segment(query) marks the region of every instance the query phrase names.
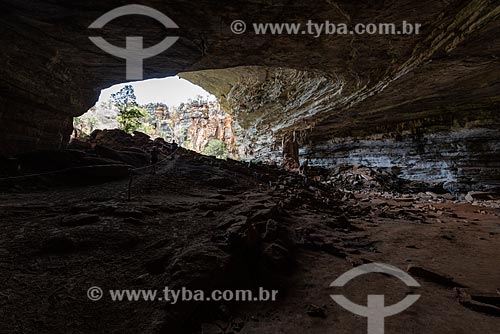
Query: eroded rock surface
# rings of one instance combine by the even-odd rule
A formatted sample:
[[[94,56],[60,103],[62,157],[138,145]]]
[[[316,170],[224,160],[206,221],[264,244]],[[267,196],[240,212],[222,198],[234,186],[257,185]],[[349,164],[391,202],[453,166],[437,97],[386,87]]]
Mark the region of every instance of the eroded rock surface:
[[[409,0],[385,2],[318,1],[314,4],[279,1],[234,1],[215,4],[211,1],[192,2],[178,0],[165,3],[153,1],[141,2],[169,15],[181,28],[176,32],[181,38],[170,50],[145,62],[145,78],[181,74],[217,95],[225,106],[232,109],[248,156],[281,161],[280,146],[284,136],[294,135],[300,143],[322,148],[315,155],[335,149],[328,144],[346,136],[368,139],[372,136],[423,127],[423,122],[429,119],[431,128],[443,116],[447,120],[440,129],[433,128],[431,132],[447,133],[464,128],[486,128],[485,133],[498,130],[498,84],[500,40],[499,5],[493,1],[413,1]],[[5,65],[1,67],[0,100],[3,109],[0,115],[2,127],[0,153],[8,154],[33,149],[64,147],[70,138],[72,117],[82,114],[94,104],[101,88],[125,80],[125,62],[106,54],[88,41],[90,23],[118,5],[112,1],[67,3],[62,1],[41,1],[34,7],[27,2],[4,1],[2,5],[2,44],[10,46],[1,50]],[[423,24],[420,35],[394,35],[324,36],[315,39],[308,36],[232,34],[228,26],[236,18],[250,22],[307,22],[307,20],[354,23],[365,22],[410,22]],[[122,46],[126,35],[145,36],[147,45],[152,45],[164,38],[165,31],[144,17],[130,17],[114,20],[102,34],[112,43]],[[470,160],[468,150],[460,150],[460,161]],[[474,168],[486,166],[478,161]],[[489,141],[498,140],[494,135]]]
[[[390,326],[401,332],[413,330],[435,334],[451,334],[465,330],[469,333],[495,333],[499,321],[480,308],[453,299],[453,288],[466,286],[475,291],[494,292],[497,287],[500,269],[497,265],[500,236],[498,200],[496,208],[478,206],[493,201],[477,199],[477,203],[457,203],[443,197],[400,194],[384,197],[367,189],[361,192],[339,191],[339,184],[323,184],[279,168],[230,160],[224,161],[179,149],[172,160],[161,164],[156,174],[146,173],[134,177],[128,201],[128,179],[90,186],[51,185],[51,187],[0,193],[0,279],[3,285],[0,294],[1,333],[187,333],[302,333],[312,328],[318,333],[330,333],[333,327],[341,334],[366,331],[366,324],[333,303],[328,285],[342,273],[364,263],[377,262],[391,263],[403,269],[413,264],[410,271],[422,285],[422,298],[411,310],[391,319]],[[164,287],[204,291],[245,289],[258,293],[260,287],[278,290],[277,301],[185,301],[174,303],[163,298]],[[383,292],[392,303],[408,293],[407,287],[383,275],[375,275],[350,282],[349,294],[361,303],[374,290]],[[112,301],[108,290],[155,290],[158,298],[134,301]],[[91,301],[87,296],[88,288],[101,287],[105,294],[100,301]],[[124,139],[114,143],[129,151],[148,143],[129,137],[132,147],[124,147]],[[109,145],[120,134],[107,134]],[[359,174],[366,173],[366,168],[358,168]]]

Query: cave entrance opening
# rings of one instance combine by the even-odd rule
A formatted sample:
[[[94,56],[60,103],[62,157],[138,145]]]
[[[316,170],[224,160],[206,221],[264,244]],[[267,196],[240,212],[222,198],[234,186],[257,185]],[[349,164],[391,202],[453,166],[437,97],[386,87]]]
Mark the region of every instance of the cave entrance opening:
[[[140,132],[148,135],[151,139],[162,138],[168,142],[174,142],[187,149],[219,158],[237,158],[237,153],[235,139],[233,132],[233,119],[222,107],[216,97],[200,87],[187,80],[175,76],[164,78],[117,84],[102,90],[98,102],[82,116],[74,118],[74,128],[73,137],[88,137],[95,131],[119,129],[128,133]]]

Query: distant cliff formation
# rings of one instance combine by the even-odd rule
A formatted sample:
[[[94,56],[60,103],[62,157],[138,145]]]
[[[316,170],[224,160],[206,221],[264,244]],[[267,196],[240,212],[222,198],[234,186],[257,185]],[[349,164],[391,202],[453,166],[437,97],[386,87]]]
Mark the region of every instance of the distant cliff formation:
[[[180,106],[172,108],[159,105],[156,109],[157,131],[157,135],[170,142],[174,140],[182,146],[200,153],[204,153],[207,146],[211,140],[215,139],[225,143],[227,154],[234,158],[238,158],[237,147],[233,128],[234,122],[232,117],[223,110],[218,102],[212,101],[203,101],[199,100],[181,104]]]

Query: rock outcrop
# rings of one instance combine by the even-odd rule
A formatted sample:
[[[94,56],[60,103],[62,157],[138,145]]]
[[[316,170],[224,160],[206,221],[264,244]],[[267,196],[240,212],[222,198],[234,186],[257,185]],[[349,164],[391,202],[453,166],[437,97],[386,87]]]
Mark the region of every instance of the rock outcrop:
[[[223,110],[218,102],[202,101],[193,101],[164,111],[162,116],[159,120],[160,135],[164,137],[168,141],[174,140],[182,146],[200,153],[204,152],[211,139],[215,139],[225,143],[227,152],[233,157],[238,158],[237,148],[233,129],[234,123],[232,116]]]
[[[473,137],[488,137],[489,146],[499,139],[494,134],[500,127],[496,115],[499,106],[498,55],[500,51],[500,7],[497,2],[485,0],[419,1],[363,2],[321,0],[313,4],[284,1],[235,1],[220,3],[204,0],[194,3],[182,0],[168,2],[146,1],[140,2],[165,13],[180,26],[174,33],[181,38],[172,48],[158,56],[145,61],[145,78],[180,74],[217,95],[238,124],[235,130],[246,145],[245,156],[281,161],[283,138],[292,136],[302,148],[319,149],[305,154],[319,161],[327,161],[341,138],[351,137],[368,142],[373,137],[395,133],[404,136],[408,125],[417,132],[442,133],[435,136],[460,137],[466,127],[473,130]],[[111,1],[72,3],[61,1],[39,1],[34,7],[30,3],[8,0],[2,3],[2,44],[10,46],[1,50],[0,113],[0,153],[9,154],[35,149],[65,147],[72,130],[72,117],[82,114],[94,104],[100,89],[125,80],[125,61],[106,54],[88,40],[89,35],[103,34],[111,44],[123,45],[126,36],[145,36],[146,45],[154,45],[170,33],[143,17],[118,18],[106,26],[103,32],[91,32],[87,27],[102,14],[121,5]],[[231,22],[237,19],[245,20],[250,28],[252,22],[299,22],[316,21],[345,22],[349,24],[377,22],[409,22],[423,24],[420,35],[327,35],[316,38],[306,35],[257,35],[249,31],[243,35],[234,35],[229,29]],[[467,168],[471,160],[475,169],[486,167],[487,156],[472,158],[470,148],[455,150],[452,142],[446,150],[459,154],[457,161],[470,161],[457,168]],[[377,151],[368,150],[363,156],[377,155]],[[413,141],[408,147],[419,146],[418,141]],[[436,130],[435,124],[444,125]]]
[[[389,134],[366,137],[359,137],[339,138],[328,143],[307,145],[302,152],[302,156],[310,161],[312,165],[327,167],[339,164],[348,164],[355,163],[367,166],[385,168],[396,172],[399,177],[410,180],[444,182],[449,191],[463,191],[483,187],[500,186],[500,136],[497,130],[482,128],[475,128],[443,132],[399,135]]]

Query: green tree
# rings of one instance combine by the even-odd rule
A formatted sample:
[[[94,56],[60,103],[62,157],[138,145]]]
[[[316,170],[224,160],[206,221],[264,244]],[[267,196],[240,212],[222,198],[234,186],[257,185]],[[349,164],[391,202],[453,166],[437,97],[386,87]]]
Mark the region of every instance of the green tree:
[[[214,156],[219,159],[226,159],[228,155],[227,153],[228,153],[226,149],[226,143],[223,141],[216,139],[211,139],[206,147],[204,151],[204,154],[210,156]]]
[[[125,106],[137,106],[137,100],[133,86],[129,85],[124,86],[119,92],[116,93],[111,95],[111,98],[115,106],[120,109],[124,107]]]
[[[133,86],[127,85],[114,95],[113,93],[111,97],[114,104],[119,111],[117,119],[120,129],[128,133],[132,133],[140,128],[142,123],[141,120],[143,118],[147,115],[147,111],[143,108],[138,105]]]
[[[119,116],[118,114],[117,120],[119,124],[119,128],[127,133],[131,133],[138,130],[142,124],[141,118],[145,116],[146,113],[144,109],[136,106],[129,106],[131,107],[126,107],[119,111]]]

